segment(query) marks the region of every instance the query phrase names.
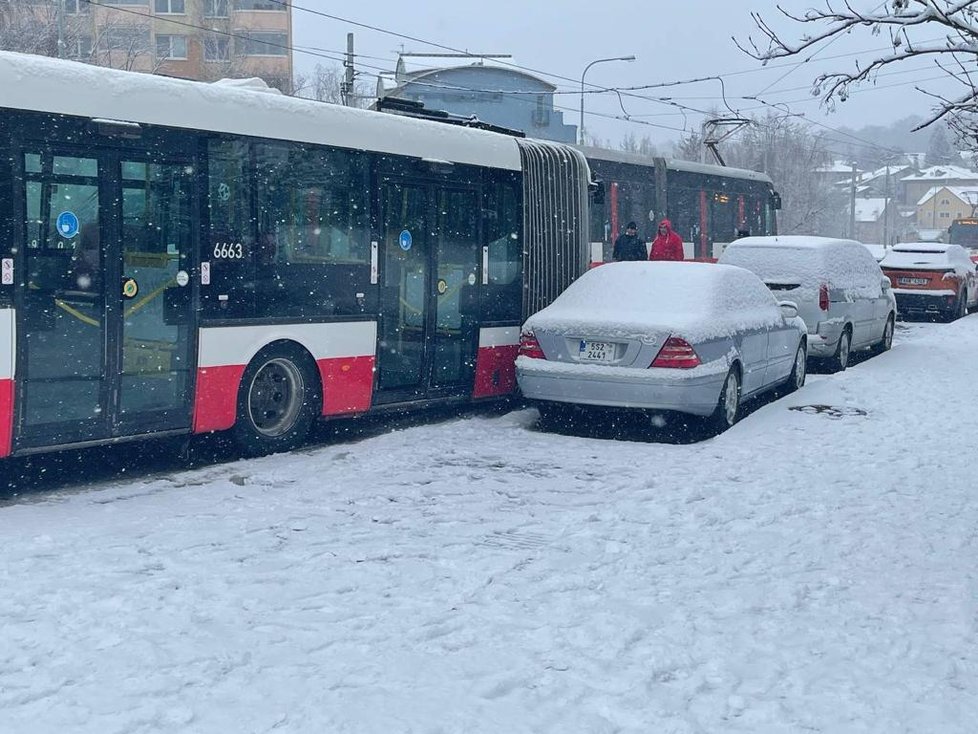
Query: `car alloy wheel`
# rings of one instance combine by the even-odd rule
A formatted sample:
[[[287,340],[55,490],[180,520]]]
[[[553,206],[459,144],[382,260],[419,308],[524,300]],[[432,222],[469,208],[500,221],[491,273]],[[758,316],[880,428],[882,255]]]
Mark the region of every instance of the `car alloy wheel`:
[[[796,355],[795,362],[792,374],[793,376],[793,389],[797,390],[804,386],[806,380],[807,356],[806,350],[803,343],[798,348]]]
[[[887,321],[884,331],[883,338],[881,344],[881,351],[888,351],[892,346],[895,326],[894,319],[891,315]]]
[[[721,403],[719,407],[722,412],[723,428],[724,430],[734,425],[738,419],[740,399],[740,380],[736,369],[731,369],[725,381],[721,398]]]

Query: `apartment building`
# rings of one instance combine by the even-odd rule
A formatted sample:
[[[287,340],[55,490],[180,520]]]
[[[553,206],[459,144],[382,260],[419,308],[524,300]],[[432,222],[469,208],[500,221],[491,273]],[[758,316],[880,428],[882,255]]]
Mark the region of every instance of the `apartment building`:
[[[21,12],[33,14],[36,26],[46,26],[48,35],[57,34],[64,48],[61,55],[99,65],[205,81],[227,78],[260,77],[270,85],[291,93],[293,72],[291,0],[97,0],[25,0]],[[58,13],[64,13],[60,23]]]

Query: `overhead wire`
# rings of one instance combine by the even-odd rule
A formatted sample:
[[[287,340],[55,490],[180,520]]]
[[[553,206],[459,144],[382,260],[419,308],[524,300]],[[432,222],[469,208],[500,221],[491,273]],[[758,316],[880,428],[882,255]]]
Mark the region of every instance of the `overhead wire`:
[[[679,112],[665,114],[686,116],[690,113],[709,115],[713,112],[677,102],[674,98],[660,98],[636,93],[637,91],[713,81],[722,81],[722,77],[763,71],[767,69],[733,71],[725,74],[630,87],[604,87],[594,84],[587,84],[593,88],[584,92],[588,94],[601,94],[612,92],[634,99],[673,107]],[[273,3],[337,21],[471,57],[480,58],[477,54],[340,16],[278,0],[267,0]],[[337,50],[309,48],[261,40],[264,45],[341,63],[345,61],[345,52]],[[514,97],[536,95],[540,93],[515,90],[492,90],[414,80],[417,85],[447,91],[480,92],[506,95]],[[688,128],[658,124],[642,119],[653,115],[617,115],[592,111],[584,113],[590,116],[648,126],[683,133],[689,132]],[[256,40],[249,35],[167,18],[168,23],[228,37],[251,41]],[[496,64],[576,83],[577,79],[497,59]],[[144,13],[113,5],[103,5],[93,0],[83,0],[83,2],[143,18],[148,16]],[[761,106],[746,109],[780,108],[753,95],[744,95],[733,99],[757,100]],[[374,70],[378,73],[359,73],[380,79],[389,69],[361,62],[362,67]],[[564,90],[554,89],[553,94],[581,94],[580,90]],[[810,59],[778,66],[796,68],[809,62]],[[554,110],[578,112],[578,108],[554,105]],[[861,52],[827,56],[825,60],[857,55]],[[382,58],[355,54],[355,58],[381,60]],[[817,125],[844,134],[822,122]],[[863,140],[864,145],[879,147],[874,144]]]

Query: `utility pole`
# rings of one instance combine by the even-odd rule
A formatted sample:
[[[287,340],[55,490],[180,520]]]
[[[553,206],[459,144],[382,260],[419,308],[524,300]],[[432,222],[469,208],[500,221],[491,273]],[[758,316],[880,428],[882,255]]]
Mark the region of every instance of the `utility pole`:
[[[855,240],[856,230],[856,187],[857,165],[854,159],[851,164],[851,181],[850,204],[850,215],[849,238]]]
[[[354,83],[355,77],[354,56],[354,33],[347,33],[347,47],[346,60],[344,61],[345,73],[345,78],[341,85],[341,95],[342,105],[350,107],[355,106]]]
[[[890,192],[890,166],[887,162],[886,170],[884,194],[883,231],[883,243],[884,247],[889,245]]]
[[[56,0],[57,25],[58,31],[58,58],[66,58],[66,42],[65,38],[66,32],[66,13],[65,0]]]

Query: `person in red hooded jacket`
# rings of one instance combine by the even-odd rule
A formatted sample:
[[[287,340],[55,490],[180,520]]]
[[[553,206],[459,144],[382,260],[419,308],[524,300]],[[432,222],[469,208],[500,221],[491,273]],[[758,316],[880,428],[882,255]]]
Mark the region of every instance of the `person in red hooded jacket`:
[[[673,261],[684,261],[684,253],[682,239],[672,228],[671,223],[668,219],[663,219],[659,224],[657,235],[653,241],[649,256],[650,261],[662,260]]]

